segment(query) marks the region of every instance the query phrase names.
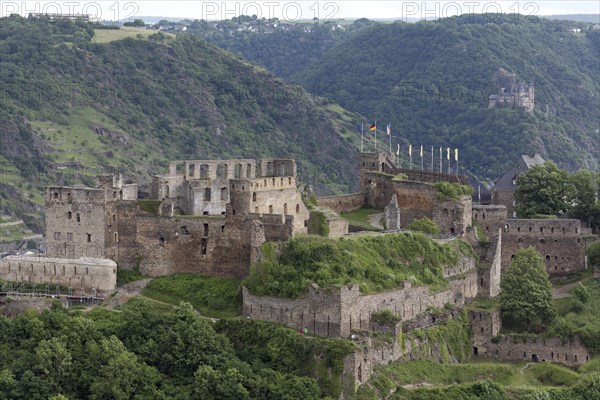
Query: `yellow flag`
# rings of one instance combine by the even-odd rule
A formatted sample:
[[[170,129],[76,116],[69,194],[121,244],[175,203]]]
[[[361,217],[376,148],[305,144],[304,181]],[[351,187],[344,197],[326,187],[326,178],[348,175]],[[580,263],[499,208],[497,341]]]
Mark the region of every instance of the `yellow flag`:
[[[423,155],[423,145],[421,145],[420,150],[420,156],[422,159]]]
[[[409,156],[412,156],[412,145],[409,145]]]
[[[454,155],[455,161],[458,161],[458,151],[457,147],[454,151]]]
[[[447,160],[450,160],[450,149],[448,146],[447,151]]]

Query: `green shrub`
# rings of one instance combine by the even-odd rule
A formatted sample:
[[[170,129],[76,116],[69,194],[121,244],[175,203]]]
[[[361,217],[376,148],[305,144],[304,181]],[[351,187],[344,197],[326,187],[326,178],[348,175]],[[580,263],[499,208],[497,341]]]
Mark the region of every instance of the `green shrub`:
[[[151,213],[151,214],[158,215],[159,213],[159,209],[161,202],[162,201],[156,200],[138,200],[138,203],[140,210]]]
[[[576,299],[578,299],[581,303],[585,303],[589,300],[590,294],[590,292],[587,287],[580,283],[576,285],[576,286],[573,293]]]
[[[595,241],[589,245],[587,249],[587,252],[588,260],[591,266],[600,266],[600,241]]]
[[[454,201],[459,200],[461,196],[471,196],[473,191],[472,187],[468,185],[462,185],[457,183],[443,182],[438,182],[433,184],[434,188],[435,188],[438,199],[444,201]]]
[[[439,234],[439,228],[435,222],[432,219],[425,217],[418,219],[414,219],[408,227],[409,230],[422,232],[428,234]]]
[[[310,211],[310,216],[309,220],[308,233],[328,237],[329,235],[329,227],[327,219],[324,213],[320,211]]]
[[[393,325],[399,321],[400,317],[396,315],[389,309],[385,309],[376,312],[371,315],[371,317],[377,324],[382,325]]]
[[[573,312],[578,314],[582,312],[584,308],[584,304],[577,298],[573,298],[571,302],[570,309]]]

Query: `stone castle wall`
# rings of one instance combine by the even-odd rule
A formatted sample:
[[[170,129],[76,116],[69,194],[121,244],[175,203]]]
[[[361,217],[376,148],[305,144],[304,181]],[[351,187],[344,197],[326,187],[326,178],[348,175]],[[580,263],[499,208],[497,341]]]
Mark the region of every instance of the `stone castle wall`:
[[[489,238],[491,238],[498,234],[498,230],[505,228],[507,220],[507,210],[505,206],[501,205],[473,205],[472,210],[472,217],[480,226],[484,234]]]
[[[49,187],[46,191],[45,207],[46,215],[46,237],[47,255],[51,257],[70,258],[88,257],[103,258],[106,241],[106,227],[112,222],[113,208],[119,195],[116,191],[114,199],[106,189],[63,187]]]
[[[539,361],[558,362],[573,367],[581,365],[589,361],[590,356],[587,350],[576,337],[571,340],[563,340],[559,338],[525,337],[518,337],[507,335],[499,335],[502,326],[499,309],[493,312],[471,311],[469,315],[473,334],[473,352],[475,356],[492,357],[504,361],[520,361],[535,362]]]
[[[116,288],[116,264],[113,260],[88,258],[68,259],[27,256],[9,256],[0,260],[0,279],[7,281],[40,285],[44,284],[59,285],[72,289],[74,293],[84,293],[88,294],[94,291],[99,294],[108,294]]]
[[[298,299],[289,299],[255,296],[244,287],[243,294],[243,314],[249,318],[277,322],[298,329],[306,327],[312,334],[328,337],[348,337],[352,331],[368,330],[371,323],[371,315],[377,311],[390,310],[405,320],[409,320],[426,311],[428,307],[443,308],[447,302],[461,307],[466,299],[473,298],[477,295],[478,285],[474,259],[463,257],[456,266],[446,268],[444,274],[450,281],[451,289],[437,293],[430,293],[427,286],[413,287],[408,283],[401,289],[375,294],[361,295],[358,285],[343,286],[339,289],[326,289],[310,286],[307,294]]]
[[[586,268],[584,248],[581,237],[581,225],[579,220],[567,219],[508,219],[503,231],[502,252],[502,266],[503,270],[508,267],[513,256],[519,249],[533,246],[543,257],[549,276],[558,276],[583,270]]]
[[[440,201],[434,198],[432,214],[432,218],[439,228],[441,234],[448,234],[460,236],[464,236],[468,227],[472,225],[472,201],[471,196],[462,196],[458,201]]]
[[[321,207],[325,207],[333,210],[339,213],[345,213],[353,211],[359,209],[365,205],[365,195],[362,193],[347,194],[349,195],[319,197],[317,197],[317,204]]]
[[[506,214],[508,218],[516,218],[516,208],[514,196],[514,190],[504,189],[492,189],[491,194],[492,203],[495,205],[502,205],[506,207]]]

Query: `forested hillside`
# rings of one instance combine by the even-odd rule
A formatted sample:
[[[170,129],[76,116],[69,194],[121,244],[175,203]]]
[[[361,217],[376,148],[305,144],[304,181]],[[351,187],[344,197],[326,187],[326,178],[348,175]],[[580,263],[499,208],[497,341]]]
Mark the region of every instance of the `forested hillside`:
[[[373,26],[334,48],[305,72],[295,77],[309,90],[337,101],[345,108],[382,122],[391,120],[395,133],[406,144],[460,147],[462,164],[482,178],[496,178],[502,169],[508,167],[518,155],[527,152],[539,152],[566,168],[599,168],[600,136],[598,129],[600,120],[600,31],[582,23],[497,15],[498,16],[466,16],[413,24],[398,22]],[[488,97],[499,89],[521,81],[535,83],[535,111],[530,115],[520,108],[488,109]],[[582,33],[571,32],[572,27],[581,27]]]
[[[2,211],[16,214],[38,230],[43,187],[48,184],[93,183],[92,177],[98,173],[116,170],[126,173],[127,177],[148,180],[151,173],[165,172],[168,159],[229,158],[238,157],[257,158],[266,156],[293,157],[298,160],[301,181],[313,184],[319,192],[348,191],[354,179],[355,151],[340,133],[353,131],[357,118],[336,107],[325,108],[300,88],[288,85],[276,77],[192,36],[173,38],[162,34],[97,43],[92,40],[96,32],[92,26],[82,22],[30,20],[12,16],[0,20],[0,42],[2,95],[0,99],[0,162],[2,166]]]
[[[221,21],[217,23],[204,21],[194,21],[188,27],[187,32],[201,37],[211,43],[237,54],[254,63],[264,66],[281,78],[289,79],[301,72],[314,62],[318,62],[330,49],[377,23],[364,18],[356,20],[351,23],[331,20],[312,23],[290,23],[276,19],[267,20],[244,16],[234,19]]]

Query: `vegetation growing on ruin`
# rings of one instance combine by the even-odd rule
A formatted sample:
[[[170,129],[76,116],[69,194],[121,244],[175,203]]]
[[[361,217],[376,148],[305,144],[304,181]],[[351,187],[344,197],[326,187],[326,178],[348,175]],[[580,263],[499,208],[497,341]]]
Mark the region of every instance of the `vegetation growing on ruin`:
[[[271,255],[253,267],[245,283],[252,293],[259,295],[269,295],[292,298],[297,297],[305,292],[309,284],[315,283],[322,287],[354,283],[359,285],[362,293],[372,293],[401,288],[406,280],[416,285],[422,284],[429,285],[434,291],[447,287],[447,282],[443,275],[444,266],[455,265],[460,254],[469,254],[470,246],[459,239],[447,244],[440,244],[420,233],[400,233],[394,234],[367,236],[360,236],[335,240],[309,236],[296,238],[282,245],[280,257],[276,257],[274,252],[264,252]]]
[[[580,289],[575,288],[573,291],[574,296],[566,299],[557,300],[558,306],[557,308],[559,316],[556,321],[547,334],[550,336],[560,336],[569,341],[575,335],[579,335],[583,344],[593,356],[600,354],[600,320],[598,317],[598,311],[600,308],[600,279],[592,279],[579,284]],[[574,309],[573,304],[579,305]]]
[[[420,340],[419,348],[412,351],[420,355],[419,357],[425,359],[434,359],[434,350],[439,352],[439,362],[446,364],[451,361],[465,362],[471,357],[471,332],[466,310],[462,310],[458,316],[454,317],[450,316],[445,323],[439,324],[427,329],[416,329],[406,336],[406,338],[414,337]]]
[[[152,280],[143,291],[143,295],[152,299],[175,305],[182,301],[189,303],[204,316],[221,318],[232,317],[239,315],[241,306],[241,280],[232,278],[210,277],[199,274],[178,274],[168,276],[158,277]]]
[[[324,212],[319,210],[311,210],[310,213],[308,231],[312,234],[328,237],[329,233],[329,226]]]
[[[161,200],[138,200],[138,205],[140,209],[140,210],[156,215],[160,214],[159,213],[159,209],[161,204]]]
[[[394,314],[390,309],[382,309],[384,310],[377,311],[371,314],[371,319],[375,322],[380,325],[393,325],[401,319],[399,315]]]
[[[361,387],[353,398],[355,400],[374,400],[382,398],[409,400],[453,400],[457,399],[530,400],[540,399],[557,400],[582,400],[592,398],[597,394],[597,387],[600,383],[600,376],[596,370],[580,370],[579,373],[560,365],[546,363],[531,365],[524,369],[525,363],[497,363],[483,362],[460,364],[441,364],[434,361],[409,361],[407,362],[395,362],[376,368],[373,378],[365,385]],[[386,397],[391,392],[400,393],[400,396],[393,395]]]
[[[433,184],[436,191],[437,199],[444,201],[455,201],[461,199],[459,198],[466,195],[468,196],[472,196],[473,188],[469,185],[464,185],[456,183],[446,182],[437,182]]]
[[[428,234],[439,234],[439,228],[437,224],[431,219],[427,217],[422,217],[424,218],[414,219],[408,227],[409,230],[422,232]]]

